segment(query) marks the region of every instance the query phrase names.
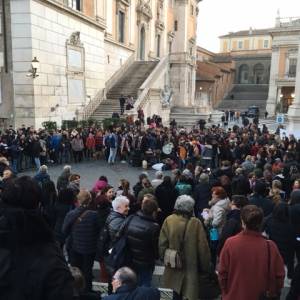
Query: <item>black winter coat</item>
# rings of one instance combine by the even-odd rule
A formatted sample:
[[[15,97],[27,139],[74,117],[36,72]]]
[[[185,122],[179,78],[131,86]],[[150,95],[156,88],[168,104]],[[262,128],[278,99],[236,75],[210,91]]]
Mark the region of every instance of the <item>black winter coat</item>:
[[[127,230],[127,238],[129,250],[131,254],[130,256],[132,261],[133,268],[137,267],[148,268],[154,267],[155,261],[158,257],[158,240],[159,236],[160,228],[158,224],[152,217],[147,216],[140,211],[130,220]]]
[[[294,229],[295,233],[298,236],[296,237],[300,237],[300,203],[298,204],[291,205],[290,210],[290,216],[292,225]]]
[[[296,236],[292,226],[290,223],[280,222],[272,217],[271,215],[265,219],[264,227],[265,231],[268,235],[270,240],[274,241],[277,246],[280,253],[286,265],[292,259],[293,261],[295,243],[296,241]]]
[[[226,222],[222,230],[219,240],[217,251],[218,255],[220,255],[222,249],[227,239],[239,233],[242,229],[240,217],[240,210],[236,209],[232,210],[228,213]]]
[[[56,244],[49,228],[38,211],[32,210],[26,210],[4,207],[0,207],[0,214],[0,299],[19,300],[27,299],[34,300],[59,300],[57,299],[71,300],[73,296],[73,280],[60,248]]]
[[[157,199],[158,204],[161,211],[159,215],[159,223],[162,224],[167,217],[173,213],[175,202],[178,196],[178,193],[176,189],[175,190],[172,184],[168,185],[163,182],[163,183],[158,186],[155,191],[155,195]]]
[[[252,204],[255,205],[259,207],[263,210],[264,214],[265,217],[271,214],[273,210],[274,206],[274,205],[271,199],[263,197],[263,196],[258,195],[254,194],[255,195],[251,196],[249,200],[251,205]]]
[[[94,211],[88,210],[84,216],[83,214],[86,210],[86,208],[78,207],[67,214],[64,221],[62,229],[62,233],[66,236],[70,236],[71,240],[70,248],[80,254],[91,254],[96,253],[97,244],[97,240],[99,235],[100,230],[98,214]],[[77,222],[77,221],[80,216],[81,221]]]
[[[124,227],[124,222],[126,218],[125,216],[117,212],[113,211],[111,211],[106,220],[106,225],[108,226],[109,238],[109,243],[110,247],[108,248],[112,248],[112,247],[117,240],[118,238],[117,234],[122,228],[123,225]]]
[[[141,287],[131,287],[127,285],[125,285],[118,288],[115,294],[110,295],[105,297],[103,300],[142,300],[160,300],[160,294],[159,290],[155,288]]]
[[[242,175],[236,175],[232,180],[231,186],[232,188],[232,195],[245,195],[245,196],[251,193],[250,183],[249,182],[248,178]]]
[[[199,218],[204,208],[209,208],[208,202],[210,201],[211,197],[211,187],[209,183],[199,183],[195,186],[194,190],[195,210],[195,215]]]

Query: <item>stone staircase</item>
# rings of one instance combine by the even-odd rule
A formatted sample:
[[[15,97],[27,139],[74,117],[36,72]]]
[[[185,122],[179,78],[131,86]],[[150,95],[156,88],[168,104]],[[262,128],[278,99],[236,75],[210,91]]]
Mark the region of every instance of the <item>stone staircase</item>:
[[[123,94],[124,96],[131,95],[136,100],[138,96],[138,91],[141,86],[151,73],[157,64],[157,61],[136,61],[131,64],[117,83],[108,91],[106,95],[106,99],[102,101],[92,115],[91,118],[101,121],[107,118],[111,117],[113,112],[117,112],[120,113],[119,97]]]
[[[221,102],[218,107],[219,110],[235,110],[237,109],[241,111],[245,111],[250,106],[254,105],[259,107],[261,115],[265,111],[266,107],[266,103],[268,96],[269,85],[244,84],[238,84],[234,85],[232,89],[228,94]],[[233,94],[233,99],[231,98]]]

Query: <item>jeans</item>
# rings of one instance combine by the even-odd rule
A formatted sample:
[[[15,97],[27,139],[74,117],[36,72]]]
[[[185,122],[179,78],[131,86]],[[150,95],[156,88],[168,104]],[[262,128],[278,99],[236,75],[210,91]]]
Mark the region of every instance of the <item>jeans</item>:
[[[17,174],[18,172],[18,158],[14,158],[13,160],[12,158],[12,170],[14,174]]]
[[[93,276],[92,271],[95,257],[95,253],[91,254],[80,254],[73,250],[71,250],[71,254],[70,261],[71,265],[80,269],[85,279],[86,285],[85,291],[91,291],[92,289],[92,284]]]
[[[38,157],[34,157],[34,161],[37,169],[38,171],[41,165],[40,160],[40,158]]]
[[[114,163],[115,161],[116,156],[117,152],[117,148],[110,148],[109,158],[108,159],[108,163]]]
[[[146,268],[135,268],[136,274],[137,274],[138,286],[149,287],[151,287],[152,277],[154,269],[154,267],[150,267]]]

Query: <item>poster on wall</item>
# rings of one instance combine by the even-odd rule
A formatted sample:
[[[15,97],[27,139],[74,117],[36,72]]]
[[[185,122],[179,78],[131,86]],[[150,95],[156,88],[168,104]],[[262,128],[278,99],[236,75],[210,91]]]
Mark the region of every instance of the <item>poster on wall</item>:
[[[84,83],[83,79],[80,79],[68,78],[68,95],[69,103],[72,104],[79,104],[84,103],[85,99],[84,87]]]

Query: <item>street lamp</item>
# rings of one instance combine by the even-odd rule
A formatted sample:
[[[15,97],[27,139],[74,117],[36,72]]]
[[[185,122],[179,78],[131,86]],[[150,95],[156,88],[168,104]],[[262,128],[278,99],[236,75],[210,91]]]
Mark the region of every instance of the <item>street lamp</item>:
[[[29,77],[35,78],[39,76],[37,73],[38,68],[39,70],[40,63],[37,59],[35,56],[31,63],[31,68],[28,72],[26,76]]]

